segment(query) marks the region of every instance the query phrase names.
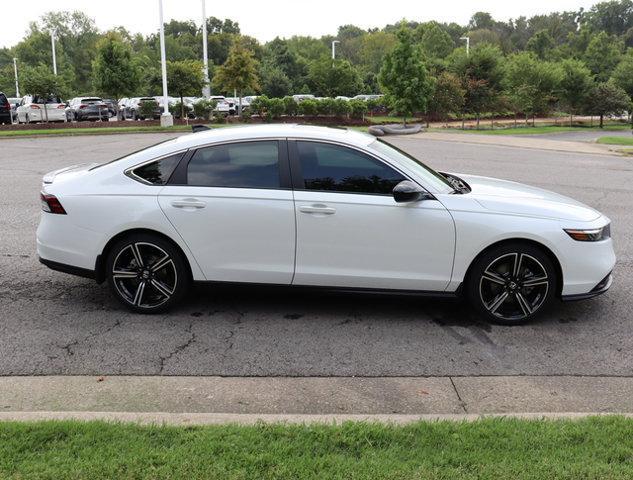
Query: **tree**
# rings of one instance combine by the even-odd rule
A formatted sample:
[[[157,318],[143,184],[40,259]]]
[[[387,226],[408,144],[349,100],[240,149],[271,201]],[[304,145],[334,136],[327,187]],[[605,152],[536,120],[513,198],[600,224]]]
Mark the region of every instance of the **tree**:
[[[548,57],[555,44],[554,40],[547,30],[540,30],[530,38],[526,45],[527,50],[534,53],[537,57],[544,60]]]
[[[204,84],[203,71],[202,73],[203,66],[200,61],[187,60],[179,61],[167,62],[167,80],[170,91],[175,93],[180,97],[181,109],[181,118],[185,118],[184,105],[184,96],[195,95],[202,90]]]
[[[508,96],[513,104],[526,115],[526,122],[529,115],[534,115],[547,112],[554,99],[554,93],[557,89],[560,82],[560,70],[552,64],[538,60],[531,52],[521,52],[510,57],[505,65],[504,85]]]
[[[58,75],[54,75],[50,68],[44,65],[40,65],[36,67],[26,67],[23,75],[22,88],[31,95],[40,97],[44,99],[44,105],[45,119],[48,124],[48,111],[47,104],[49,96],[56,96],[63,97],[67,92],[67,86],[64,81],[62,76]]]
[[[626,54],[615,68],[611,79],[614,84],[626,91],[629,96],[633,98],[633,51]]]
[[[422,50],[427,56],[437,58],[443,58],[448,56],[455,48],[455,44],[450,35],[446,32],[435,22],[429,22],[428,26],[425,27],[420,42]],[[417,28],[421,29],[422,25]]]
[[[96,50],[96,56],[93,62],[92,69],[93,85],[97,91],[112,97],[117,100],[123,96],[131,95],[139,87],[139,76],[138,71],[132,60],[132,54],[130,45],[122,40],[120,34],[113,32],[109,32],[97,43]]]
[[[633,27],[633,1],[629,0],[612,1],[599,2],[591,8],[586,16],[588,24],[596,31],[604,31],[610,34],[616,35],[620,35],[626,32],[629,28]]]
[[[461,112],[464,105],[466,92],[459,79],[454,74],[447,72],[442,72],[436,79],[434,91],[430,99],[428,110],[429,114],[437,117],[441,120],[447,120],[449,113],[457,113]]]
[[[423,61],[421,52],[419,47],[414,45],[409,28],[401,27],[397,33],[398,42],[393,51],[386,55],[378,79],[381,86],[386,95],[386,102],[403,117],[403,124],[406,125],[406,117],[418,111],[426,111],[429,99],[433,90],[433,81],[429,76]]]
[[[595,86],[591,91],[590,98],[589,110],[591,114],[599,115],[600,119],[600,128],[603,128],[603,119],[605,115],[620,115],[631,108],[631,100],[626,92],[612,83],[604,82]]]
[[[283,97],[287,95],[291,92],[292,85],[290,80],[288,77],[280,67],[266,63],[262,67],[260,75],[261,79],[261,89],[262,93],[270,97]]]
[[[568,109],[570,114],[570,127],[573,122],[573,115],[582,112],[586,107],[588,102],[589,94],[593,86],[593,76],[590,71],[582,61],[571,59],[567,59],[560,63],[561,70],[560,89],[560,98]]]
[[[257,73],[257,62],[253,57],[253,53],[249,50],[245,48],[240,40],[236,40],[231,48],[227,61],[221,66],[216,69],[213,81],[215,88],[226,91],[237,90],[239,97],[238,115],[242,114],[242,98],[244,91],[254,91],[259,90],[259,81]]]
[[[358,70],[348,61],[339,59],[333,60],[327,57],[322,57],[319,61],[313,62],[310,66],[307,80],[313,91],[316,95],[321,96],[335,97],[340,95],[351,96],[358,94],[363,89],[363,82]]]
[[[604,32],[600,32],[592,38],[587,47],[584,57],[585,62],[598,81],[603,82],[607,81],[610,77],[615,67],[619,62],[622,55],[623,45],[621,41],[615,39]]]
[[[463,49],[456,50],[449,60],[450,68],[461,80],[466,92],[464,108],[468,112],[476,114],[478,127],[481,114],[486,111],[491,112],[498,107],[503,76],[502,53],[497,47],[489,44],[481,44],[471,49],[470,55],[466,55]]]

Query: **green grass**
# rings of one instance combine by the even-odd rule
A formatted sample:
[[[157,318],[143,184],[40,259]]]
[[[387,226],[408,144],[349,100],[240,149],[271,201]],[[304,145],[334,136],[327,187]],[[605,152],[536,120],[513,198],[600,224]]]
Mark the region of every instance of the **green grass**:
[[[532,421],[512,419],[488,419],[475,422],[429,422],[400,426],[360,423],[347,423],[337,426],[287,426],[281,425],[182,427],[150,426],[94,422],[76,422],[0,423],[0,479],[220,479],[224,480],[267,479],[492,479],[633,479],[633,420],[616,417],[601,417],[574,421]]]
[[[523,135],[548,134],[568,132],[589,131],[593,131],[597,132],[604,131],[617,131],[631,129],[630,125],[618,124],[614,124],[612,125],[607,125],[602,129],[595,127],[581,127],[557,126],[513,127],[504,128],[500,127],[495,128],[494,130],[489,128],[482,128],[479,130],[472,129],[464,130],[454,130],[461,132],[474,134],[497,135]]]
[[[614,145],[633,146],[633,134],[631,137],[627,137],[609,136],[600,137],[597,141],[597,143],[604,144]]]

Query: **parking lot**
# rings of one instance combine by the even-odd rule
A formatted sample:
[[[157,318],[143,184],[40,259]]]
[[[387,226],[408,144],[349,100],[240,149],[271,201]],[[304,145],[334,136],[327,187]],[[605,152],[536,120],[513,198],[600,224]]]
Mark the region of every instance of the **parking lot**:
[[[35,254],[35,231],[40,213],[38,194],[43,173],[73,163],[105,161],[168,138],[166,134],[122,135],[0,140],[0,375],[91,374],[281,376],[586,375],[633,375],[633,255],[633,196],[631,159],[604,155],[582,155],[559,152],[398,137],[393,142],[441,170],[495,176],[532,184],[575,197],[611,216],[618,260],[614,286],[605,296],[583,302],[556,305],[536,323],[522,327],[501,327],[479,323],[461,303],[421,298],[351,294],[300,293],[287,289],[266,289],[246,287],[198,287],[181,307],[165,315],[145,316],[128,313],[110,295],[106,286],[52,271],[40,265]]]

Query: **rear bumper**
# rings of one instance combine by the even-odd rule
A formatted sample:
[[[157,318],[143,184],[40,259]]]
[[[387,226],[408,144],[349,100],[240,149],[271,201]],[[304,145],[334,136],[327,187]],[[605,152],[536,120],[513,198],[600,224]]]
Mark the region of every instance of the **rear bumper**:
[[[57,262],[38,257],[40,262],[41,263],[51,269],[57,271],[73,275],[91,279],[96,279],[96,275],[94,270],[87,269]]]
[[[574,301],[587,299],[595,297],[603,294],[608,291],[611,286],[613,282],[613,278],[610,272],[604,279],[593,288],[590,292],[578,294],[565,295],[561,296],[561,301]]]

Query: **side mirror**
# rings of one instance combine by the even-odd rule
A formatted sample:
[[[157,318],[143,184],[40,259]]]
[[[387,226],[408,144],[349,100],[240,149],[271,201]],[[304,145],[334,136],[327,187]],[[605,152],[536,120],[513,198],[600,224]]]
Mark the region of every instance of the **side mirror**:
[[[429,197],[428,193],[418,185],[408,180],[404,180],[397,184],[392,191],[394,199],[397,203],[406,203],[419,201]]]

